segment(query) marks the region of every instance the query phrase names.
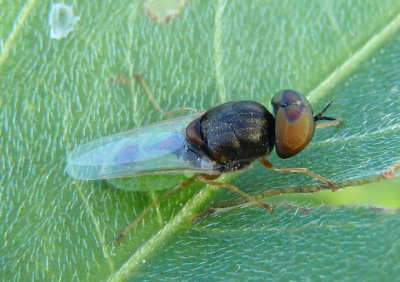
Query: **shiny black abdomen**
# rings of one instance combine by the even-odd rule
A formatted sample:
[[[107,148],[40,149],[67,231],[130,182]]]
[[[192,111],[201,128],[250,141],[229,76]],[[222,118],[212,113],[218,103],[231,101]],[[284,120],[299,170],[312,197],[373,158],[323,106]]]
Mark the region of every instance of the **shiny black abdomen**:
[[[212,108],[199,118],[190,123],[186,131],[186,139],[196,150],[200,150],[218,163],[223,165],[222,172],[239,169],[243,168],[255,160],[270,153],[274,146],[275,140],[274,130],[275,122],[274,118],[263,105],[252,101],[241,101],[237,102],[229,102],[216,107]]]

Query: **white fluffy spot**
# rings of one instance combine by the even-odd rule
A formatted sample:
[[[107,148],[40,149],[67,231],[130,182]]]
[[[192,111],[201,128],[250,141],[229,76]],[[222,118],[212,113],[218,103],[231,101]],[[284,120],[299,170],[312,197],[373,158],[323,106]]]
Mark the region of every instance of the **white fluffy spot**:
[[[50,34],[50,38],[56,39],[60,39],[67,36],[69,32],[71,32],[75,23],[79,18],[79,17],[73,15],[72,7],[61,3],[52,3],[49,15]]]

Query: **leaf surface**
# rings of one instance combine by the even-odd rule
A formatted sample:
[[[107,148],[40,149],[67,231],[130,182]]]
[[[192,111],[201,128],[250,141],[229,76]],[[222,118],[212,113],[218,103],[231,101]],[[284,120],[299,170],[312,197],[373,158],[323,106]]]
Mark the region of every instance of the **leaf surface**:
[[[72,10],[79,19],[65,39],[50,39],[48,19],[51,2],[14,1],[1,4],[0,101],[0,118],[2,122],[0,168],[0,231],[4,238],[0,246],[1,280],[61,279],[66,280],[174,279],[249,278],[302,279],[397,278],[400,273],[399,215],[395,208],[400,206],[398,177],[381,183],[379,175],[400,159],[400,27],[400,5],[398,1],[205,1],[189,1],[167,24],[158,24],[148,18],[142,2],[119,0],[75,3]],[[268,107],[273,94],[280,89],[291,88],[307,95],[316,113],[333,98],[329,116],[342,117],[344,121],[341,125],[318,130],[309,146],[300,154],[285,161],[273,155],[268,159],[277,167],[305,167],[345,187],[337,192],[308,195],[298,192],[264,200],[277,206],[271,214],[254,207],[240,207],[205,218],[193,224],[191,220],[214,203],[235,200],[239,196],[197,183],[174,194],[156,208],[119,244],[113,239],[139,213],[163,191],[135,192],[116,189],[107,181],[84,182],[70,179],[65,172],[66,154],[77,146],[93,139],[145,125],[162,119],[141,87],[128,81],[116,81],[120,74],[131,77],[138,72],[143,75],[163,109],[173,110],[179,107],[206,108],[231,100],[249,99],[259,101]],[[256,164],[241,173],[225,175],[222,179],[254,195],[294,187],[316,187],[319,182],[306,176],[274,173]],[[141,180],[126,185],[160,186],[170,181],[156,176],[152,185]],[[370,182],[358,187],[359,194],[351,194],[355,180]],[[369,190],[375,190],[368,199]]]

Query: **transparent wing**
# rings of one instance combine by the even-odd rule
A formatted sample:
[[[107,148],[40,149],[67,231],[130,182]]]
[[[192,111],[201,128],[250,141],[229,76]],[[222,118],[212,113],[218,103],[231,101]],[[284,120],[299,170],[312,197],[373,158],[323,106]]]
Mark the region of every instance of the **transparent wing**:
[[[80,146],[70,152],[67,158],[67,171],[70,176],[77,179],[88,180],[121,177],[130,177],[142,175],[159,174],[168,174],[201,173],[213,175],[219,174],[218,165],[206,156],[189,149],[184,138],[185,130],[188,124],[200,115],[197,114],[169,120],[126,132],[105,137],[99,139]]]

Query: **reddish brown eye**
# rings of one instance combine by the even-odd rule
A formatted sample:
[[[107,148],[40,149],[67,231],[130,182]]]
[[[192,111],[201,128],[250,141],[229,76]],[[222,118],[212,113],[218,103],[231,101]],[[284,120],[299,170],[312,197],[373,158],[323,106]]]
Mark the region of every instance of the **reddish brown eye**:
[[[276,150],[279,157],[284,158],[288,158],[298,153],[307,146],[313,136],[315,128],[315,123],[311,106],[304,96],[293,90],[282,90],[274,95],[271,102],[274,109],[275,119],[275,128]]]

